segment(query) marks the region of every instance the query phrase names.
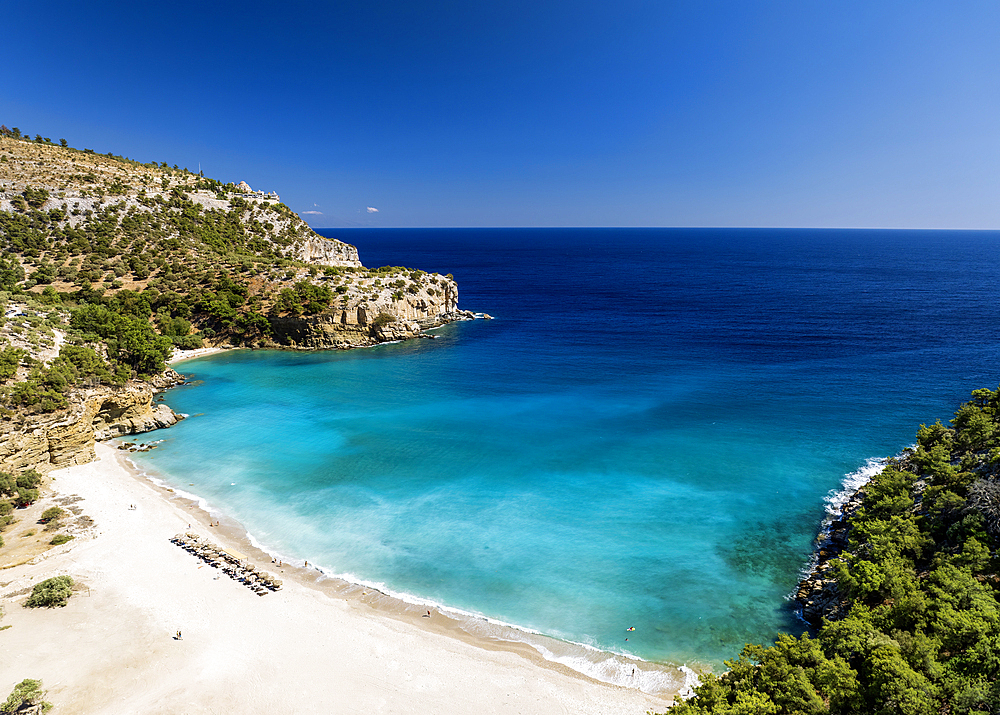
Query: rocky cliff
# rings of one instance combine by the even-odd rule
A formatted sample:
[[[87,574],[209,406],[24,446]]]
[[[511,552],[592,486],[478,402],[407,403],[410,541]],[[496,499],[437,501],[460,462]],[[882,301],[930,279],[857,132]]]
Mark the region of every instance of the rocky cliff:
[[[279,314],[271,313],[268,318],[271,328],[271,336],[260,344],[265,347],[289,347],[299,349],[319,349],[364,347],[384,342],[418,337],[426,330],[452,321],[472,319],[473,313],[458,310],[458,286],[451,277],[403,269],[390,269],[393,271],[344,273],[327,282],[337,289],[337,300],[326,309],[313,315]],[[252,285],[252,291],[267,291],[267,286]]]
[[[182,380],[177,374],[169,370],[156,383],[134,382],[120,388],[104,387],[80,390],[70,395],[70,410],[53,415],[35,416],[12,422],[4,422],[0,432],[0,471],[15,472],[32,468],[44,473],[54,469],[90,462],[95,458],[94,441],[144,432],[175,424],[180,418],[166,404],[152,405],[156,391]]]
[[[316,235],[312,235],[293,243],[291,249],[287,255],[295,257],[307,263],[338,267],[343,266],[362,267],[356,246],[333,239],[329,239]]]

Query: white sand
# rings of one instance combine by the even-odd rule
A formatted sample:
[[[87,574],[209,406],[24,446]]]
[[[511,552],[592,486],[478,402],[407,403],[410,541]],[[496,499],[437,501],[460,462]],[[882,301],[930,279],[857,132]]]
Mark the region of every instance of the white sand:
[[[377,611],[358,599],[333,597],[283,573],[284,589],[261,597],[168,541],[197,520],[196,510],[126,470],[113,446],[97,444],[98,462],[53,472],[55,488],[64,495],[77,494],[85,498],[78,505],[97,522],[92,534],[51,550],[35,563],[0,571],[0,593],[6,614],[0,624],[13,626],[0,634],[0,699],[24,678],[41,678],[58,713],[556,713],[641,713],[664,710],[669,702],[640,692],[594,682],[526,653],[483,647],[437,628],[434,619],[404,618]],[[86,586],[62,609],[22,609],[25,596],[9,597],[11,593],[58,574],[69,574]],[[217,530],[194,524],[194,530],[217,544],[246,549]],[[256,564],[273,573],[267,557]],[[184,639],[172,638],[179,628]]]
[[[181,349],[175,347],[170,357],[166,363],[172,365],[183,361],[230,350],[234,348],[214,347],[209,347],[190,349]]]

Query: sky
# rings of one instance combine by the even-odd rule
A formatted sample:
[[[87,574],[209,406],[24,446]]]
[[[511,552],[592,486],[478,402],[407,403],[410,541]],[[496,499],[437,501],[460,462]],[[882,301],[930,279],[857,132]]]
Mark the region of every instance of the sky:
[[[0,16],[0,123],[84,148],[205,171],[205,176],[275,192],[314,227],[577,226],[745,226],[935,228],[1000,228],[1000,2],[668,0],[508,0],[489,2],[370,0],[354,2],[35,2],[8,3]]]

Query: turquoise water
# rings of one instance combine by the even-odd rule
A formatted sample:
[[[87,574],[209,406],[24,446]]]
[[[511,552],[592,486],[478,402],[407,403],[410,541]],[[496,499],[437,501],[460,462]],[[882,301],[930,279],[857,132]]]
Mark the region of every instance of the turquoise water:
[[[662,662],[718,665],[748,643],[802,630],[786,599],[806,562],[829,495],[872,458],[894,454],[911,442],[918,423],[947,417],[971,389],[998,384],[994,307],[997,302],[996,233],[947,232],[509,231],[342,231],[368,265],[401,264],[456,274],[463,308],[494,313],[498,320],[452,324],[434,332],[440,337],[356,351],[301,354],[271,351],[227,353],[182,364],[199,384],[169,391],[166,402],[193,417],[161,434],[163,446],[136,459],[242,522],[265,547],[340,575],[596,648]]]

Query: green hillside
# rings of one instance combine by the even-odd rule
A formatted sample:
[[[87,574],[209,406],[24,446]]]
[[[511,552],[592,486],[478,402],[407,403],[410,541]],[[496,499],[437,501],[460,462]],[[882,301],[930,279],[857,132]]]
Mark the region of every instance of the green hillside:
[[[54,411],[66,406],[66,391],[83,384],[120,384],[160,372],[174,347],[189,348],[218,344],[273,346],[287,343],[289,320],[325,315],[326,330],[353,328],[344,344],[364,344],[395,336],[394,327],[405,326],[405,337],[454,308],[458,292],[452,278],[399,267],[364,269],[353,246],[318,236],[272,193],[254,191],[244,184],[223,183],[165,163],[148,163],[61,146],[42,137],[23,138],[18,130],[0,126],[0,307],[5,312],[0,327],[0,400],[7,411]],[[274,333],[278,319],[285,333]]]

